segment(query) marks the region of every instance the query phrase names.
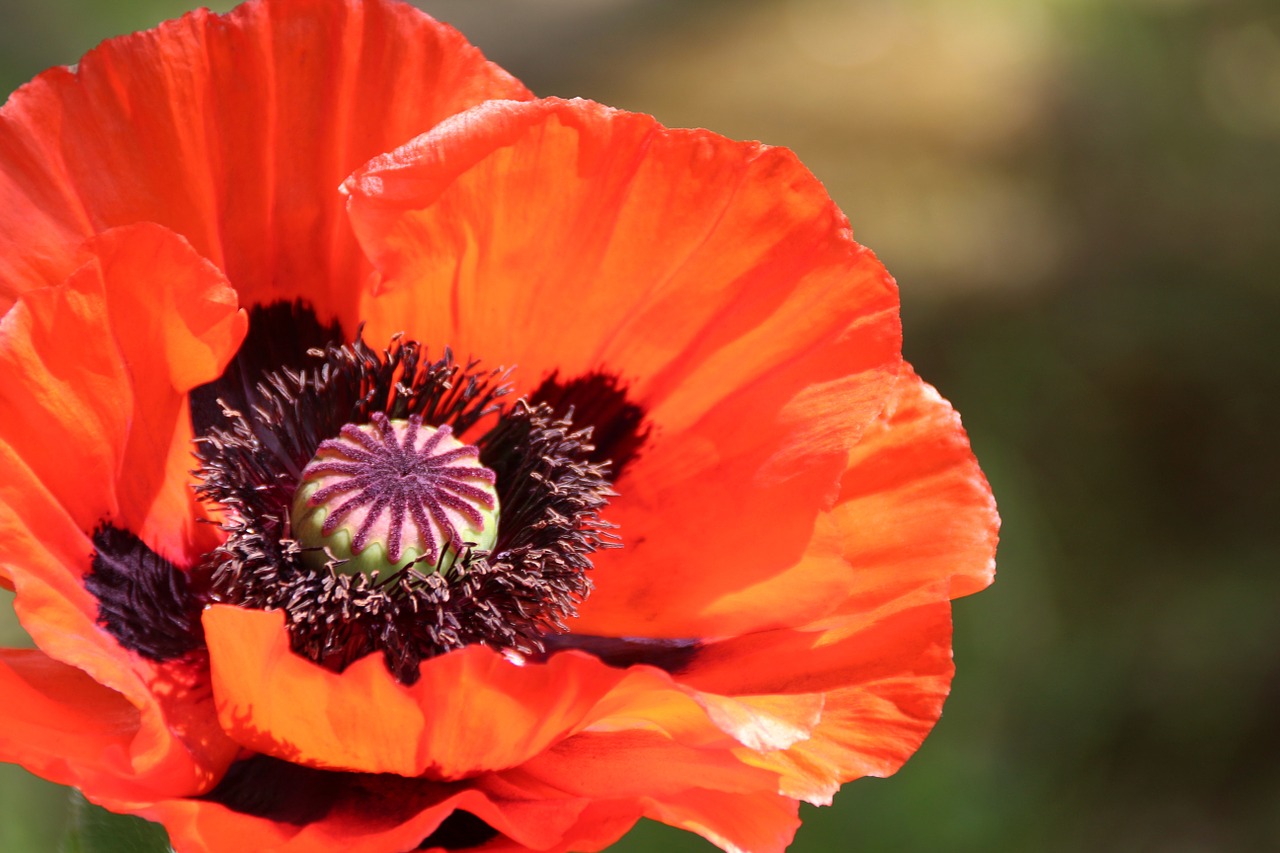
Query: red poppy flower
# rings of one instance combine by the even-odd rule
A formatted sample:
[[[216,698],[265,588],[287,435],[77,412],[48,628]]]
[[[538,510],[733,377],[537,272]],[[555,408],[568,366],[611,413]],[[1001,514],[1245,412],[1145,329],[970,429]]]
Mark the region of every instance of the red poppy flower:
[[[52,69],[15,93],[0,115],[0,575],[37,650],[0,650],[0,758],[81,790],[92,802],[164,823],[178,851],[601,850],[643,815],[697,832],[727,850],[781,851],[796,829],[798,800],[825,804],[843,781],[895,772],[936,722],[952,676],[949,601],[989,583],[997,522],[993,502],[954,411],[901,360],[896,285],[792,153],[578,101],[537,100],[449,28],[391,1],[256,0],[223,17],[202,12],[98,47],[75,68]]]

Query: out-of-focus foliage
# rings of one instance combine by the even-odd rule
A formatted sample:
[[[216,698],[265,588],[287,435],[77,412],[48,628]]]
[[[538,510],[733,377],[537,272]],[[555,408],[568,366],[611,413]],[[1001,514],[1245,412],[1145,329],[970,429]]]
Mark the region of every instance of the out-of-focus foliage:
[[[1004,515],[999,581],[991,590],[956,605],[957,682],[941,723],[917,756],[892,780],[855,782],[827,809],[807,809],[796,851],[1200,851],[1280,849],[1280,617],[1280,462],[1273,433],[1280,422],[1280,238],[1280,11],[1268,0],[706,0],[420,0],[542,94],[576,95],[654,114],[669,125],[697,125],[791,147],[814,170],[901,283],[907,355],[961,410]],[[9,90],[50,63],[72,62],[98,39],[179,13],[181,3],[5,2],[0,37],[0,86]],[[66,808],[63,792],[7,767],[0,777],[0,850],[48,852]],[[709,850],[696,838],[646,824],[617,846],[617,852]]]

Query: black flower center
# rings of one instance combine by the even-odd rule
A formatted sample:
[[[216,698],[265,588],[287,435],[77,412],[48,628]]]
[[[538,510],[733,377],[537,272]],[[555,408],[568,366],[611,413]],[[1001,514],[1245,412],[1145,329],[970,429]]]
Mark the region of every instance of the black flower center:
[[[542,655],[589,592],[592,553],[619,544],[599,515],[612,495],[611,480],[642,451],[650,430],[619,379],[603,372],[565,381],[547,377],[531,396],[507,403],[509,372],[456,362],[448,350],[432,360],[420,344],[396,337],[385,350],[373,350],[361,340],[339,345],[340,328],[321,324],[303,305],[254,308],[247,340],[220,379],[191,393],[199,465],[197,495],[215,508],[225,541],[188,570],[156,557],[138,537],[104,519],[94,538],[94,564],[85,584],[99,599],[99,621],[125,646],[158,661],[203,654],[200,609],[213,602],[284,612],[293,650],[337,672],[369,653],[381,652],[390,671],[405,684],[416,681],[421,660],[474,642],[528,657]]]
[[[607,465],[589,462],[591,429],[576,429],[546,405],[523,400],[504,407],[506,373],[457,364],[449,351],[432,361],[417,342],[396,339],[385,351],[375,352],[361,341],[316,352],[313,367],[268,373],[256,387],[250,414],[225,406],[224,422],[199,439],[199,496],[220,508],[226,541],[207,558],[209,600],[285,612],[294,650],[336,670],[373,651],[382,651],[391,671],[404,682],[414,682],[422,659],[476,642],[525,655],[542,652],[544,636],[564,630],[564,622],[590,592],[590,554],[615,543],[598,515],[611,494]],[[475,433],[474,445],[460,445],[452,436]],[[502,506],[501,525],[491,514]]]

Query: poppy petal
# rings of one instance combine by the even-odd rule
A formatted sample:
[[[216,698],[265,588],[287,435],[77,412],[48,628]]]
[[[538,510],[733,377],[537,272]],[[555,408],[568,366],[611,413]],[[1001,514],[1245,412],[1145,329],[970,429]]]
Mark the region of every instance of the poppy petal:
[[[992,582],[999,519],[991,490],[972,452],[958,414],[937,392],[906,366],[884,410],[850,453],[848,467],[841,481],[840,494],[830,519],[841,547],[841,555],[853,572],[855,583],[849,599],[839,608],[843,613],[872,609],[887,599],[942,580],[948,581],[951,599],[976,592]]]
[[[97,623],[97,602],[82,584],[95,548],[87,533],[107,517],[131,527],[155,549],[184,564],[212,542],[212,531],[196,522],[198,511],[187,486],[191,435],[185,400],[189,387],[221,372],[245,326],[225,279],[177,236],[151,224],[107,231],[84,248],[83,263],[64,284],[27,291],[0,321],[0,367],[10,378],[0,389],[0,406],[7,413],[0,426],[0,569],[16,590],[15,611],[43,652],[80,668],[125,697],[142,713],[141,724],[130,744],[133,774],[146,783],[162,777],[180,791],[206,787],[230,758],[230,750],[198,688],[180,667],[162,667],[127,653]]]
[[[555,655],[547,663],[522,666],[483,646],[474,645],[425,661],[418,682],[408,687],[392,678],[380,656],[366,656],[338,674],[292,653],[282,614],[215,605],[205,610],[203,620],[209,649],[215,698],[224,729],[241,744],[256,751],[315,767],[455,779],[516,765],[599,717],[612,705],[600,703],[608,693],[627,694],[671,684],[665,674],[647,668],[628,671],[608,667],[591,656],[576,651]]]
[[[527,98],[525,87],[482,57],[460,34],[406,4],[377,0],[255,0],[223,16],[200,10],[146,32],[106,41],[72,68],[53,68],[13,94],[0,115],[0,311],[23,291],[68,276],[67,260],[86,237],[113,226],[153,220],[181,234],[233,280],[246,304],[293,298],[305,290],[325,318],[342,312],[368,268],[350,236],[336,193],[339,184],[358,164],[424,131],[444,117],[491,97]]]
[[[759,775],[733,755],[737,748],[781,750],[808,738],[821,718],[824,696],[727,696],[689,690],[648,666],[624,670],[606,667],[591,656],[571,652],[555,655],[546,663],[521,667],[482,647],[470,647],[423,663],[421,680],[409,688],[392,680],[378,656],[369,656],[336,675],[291,653],[280,615],[215,605],[205,612],[205,634],[210,647],[215,697],[223,725],[245,748],[316,767],[454,778],[523,764],[507,773],[518,776],[547,756],[563,770],[562,748],[575,757],[637,753],[638,745],[649,749],[654,779],[645,779],[636,760],[620,762],[631,781],[592,786],[585,773],[565,772],[577,781],[557,788],[582,796],[624,796],[629,783],[653,792],[665,786],[658,778],[667,773],[683,787],[692,774],[707,784],[717,772],[727,779],[752,778],[746,789],[776,788],[776,774]],[[671,767],[683,761],[698,773],[671,774]],[[593,733],[562,742],[565,737],[588,728]],[[379,710],[375,716],[364,712],[371,704]],[[658,753],[652,737],[668,752]]]
[[[7,707],[4,726],[0,730],[0,760],[20,762],[31,771],[59,783],[99,788],[105,781],[111,785],[128,784],[131,774],[128,757],[129,744],[140,722],[137,709],[117,693],[103,686],[78,669],[53,660],[38,650],[0,649],[0,695],[4,695]]]
[[[568,796],[595,799],[675,796],[693,787],[742,792],[776,790],[777,774],[744,765],[726,750],[703,749],[674,742],[662,733],[647,731],[623,732],[585,732],[566,739],[518,767],[504,772],[503,778],[530,789],[546,786],[551,791],[539,791],[544,796]]]
[[[555,368],[566,378],[601,370],[628,382],[627,400],[643,409],[654,435],[616,485],[623,496],[610,510],[610,519],[621,524],[627,554],[597,556],[597,587],[574,630],[612,636],[719,636],[815,618],[841,595],[784,596],[770,579],[800,559],[819,511],[829,505],[849,448],[882,406],[900,363],[896,287],[873,255],[852,240],[847,223],[815,178],[787,150],[732,141],[708,132],[664,129],[650,117],[616,111],[591,103],[549,99],[526,103],[489,101],[360,169],[345,185],[354,229],[385,282],[361,307],[371,341],[400,331],[499,363],[519,365],[520,390],[528,391]],[[724,609],[716,603],[730,590],[759,586],[757,596]]]
[[[642,811],[638,803],[630,800],[612,800],[608,801],[594,801],[586,804],[573,825],[564,829],[558,842],[553,846],[545,848],[549,853],[591,853],[603,850],[618,841],[632,828],[642,815]],[[492,852],[508,851],[512,853],[520,853],[527,848],[516,846],[504,847],[496,843]]]
[[[23,690],[6,690],[5,696],[33,695],[19,703],[56,719],[93,714],[95,701],[106,713],[120,700],[132,704],[137,724],[129,736],[117,732],[116,742],[128,750],[121,762],[98,765],[98,772],[75,781],[89,795],[123,796],[144,789],[161,794],[196,793],[210,786],[231,759],[234,746],[221,732],[212,708],[181,666],[159,666],[123,651],[110,634],[98,627],[96,602],[82,584],[78,575],[88,569],[92,542],[19,463],[7,466],[3,485],[21,489],[26,500],[15,507],[0,499],[0,570],[8,574],[16,589],[15,612],[41,649],[55,660],[74,662],[76,671],[102,685],[102,692],[56,712],[47,709],[67,703],[70,694],[51,678],[28,678]],[[46,761],[48,749],[39,737],[13,739],[5,745],[11,760],[30,765]],[[105,771],[122,766],[124,770],[108,785]],[[45,684],[53,685],[44,699],[33,696]],[[0,442],[0,463],[5,463],[6,447]],[[46,674],[66,664],[46,664]],[[100,730],[86,725],[86,737]],[[100,748],[107,750],[112,742],[103,739]],[[40,539],[31,531],[40,529]]]
[[[800,824],[797,801],[778,794],[764,793],[745,794],[696,789],[683,792],[679,798],[659,801],[652,800],[647,803],[645,813],[650,818],[697,833],[729,853],[783,853],[791,842]]]
[[[527,851],[563,852],[601,850],[621,837],[640,816],[640,806],[630,801],[545,800],[532,797],[525,791],[499,779],[481,778],[471,787],[402,779],[388,783],[385,777],[368,776],[352,783],[340,798],[313,819],[293,822],[233,810],[219,803],[192,799],[162,801],[138,811],[141,815],[164,824],[176,849],[197,853],[243,848],[244,839],[253,838],[254,849],[270,853],[328,853],[338,847],[350,853],[397,853],[410,849],[436,850],[473,849],[487,853]],[[443,828],[450,817],[460,813],[471,815],[493,830],[494,838],[477,846],[421,846]]]
[[[640,816],[640,805],[631,799],[594,800],[562,794],[541,783],[508,779],[498,773],[456,783],[389,775],[319,770],[256,755],[236,763],[219,786],[204,797],[157,803],[138,810],[142,815],[165,823],[177,848],[192,851],[235,849],[237,839],[255,838],[255,849],[275,851],[328,851],[340,846],[344,849],[390,853],[411,849],[539,850],[552,852],[598,850],[619,838]]]
[[[755,768],[743,763],[726,750],[696,748],[675,743],[660,733],[635,731],[611,733],[588,732],[569,738],[523,765],[503,773],[501,777],[546,800],[567,796],[604,800],[615,798],[641,803],[644,815],[697,832],[727,850],[782,850],[798,826],[794,802],[777,795],[778,777],[772,768]]]
[[[296,823],[236,811],[217,803],[191,799],[162,801],[138,811],[142,816],[164,824],[175,849],[197,853],[243,849],[247,839],[252,839],[253,849],[269,853],[328,853],[339,848],[350,853],[394,853],[415,848],[458,808],[473,813],[494,811],[486,797],[478,791],[423,786],[414,798],[401,796],[382,801],[376,784],[367,788],[353,788],[344,800],[312,821]]]
[[[834,795],[843,783],[866,776],[886,777],[895,773],[920,746],[937,721],[946,691],[922,694],[917,683],[903,679],[898,681],[887,680],[877,685],[836,690],[827,695],[827,705],[822,722],[814,729],[811,738],[784,751],[756,756],[744,756],[744,760],[779,772],[782,778],[780,791],[786,795],[817,805],[830,805]]]
[[[94,626],[97,605],[81,583],[94,547],[86,533],[107,517],[132,525],[153,547],[184,563],[210,539],[210,530],[196,523],[197,510],[187,485],[191,434],[185,414],[185,390],[220,370],[243,332],[243,319],[223,278],[180,239],[156,226],[142,225],[111,231],[89,244],[81,267],[65,284],[29,291],[0,321],[0,367],[10,378],[0,389],[0,403],[6,414],[0,428],[0,570],[20,592],[14,606],[28,630],[47,653],[95,671],[83,655],[99,647],[88,659],[113,669],[120,650],[109,637]],[[108,685],[129,692],[117,679],[104,679]]]
[[[0,650],[0,689],[11,705],[0,741],[0,760],[17,762],[54,781],[79,787],[92,797],[107,798],[118,808],[159,797],[199,793],[211,786],[233,755],[200,709],[202,702],[179,696],[140,702],[109,689],[80,669],[56,661],[37,650]],[[154,690],[165,689],[158,676],[147,686]],[[176,695],[181,690],[175,680],[168,685]]]
[[[938,719],[954,672],[950,649],[951,625],[947,585],[943,582],[890,601],[871,612],[844,619],[838,627],[809,631],[781,630],[709,644],[680,677],[691,688],[720,695],[742,693],[773,696],[780,707],[787,707],[785,700],[822,694],[820,718],[808,730],[808,736],[780,749],[736,753],[744,762],[781,773],[784,794],[826,804],[840,784],[865,775],[886,776],[896,771],[919,746]]]
[[[60,659],[78,661],[86,653],[112,667],[118,664],[118,649],[108,636],[95,628],[96,602],[82,584],[81,576],[88,570],[93,542],[8,443],[0,440],[0,520],[0,572],[9,588],[21,593],[13,602],[20,620],[41,646]]]
[[[824,697],[818,724],[794,729],[807,735],[772,751],[758,742],[754,747],[764,758],[741,752],[745,760],[783,773],[785,793],[817,803],[827,802],[840,784],[863,775],[889,776],[916,750],[938,718],[951,675],[949,597],[970,592],[990,582],[998,521],[989,489],[974,460],[958,418],[949,405],[907,367],[885,409],[852,452],[837,506],[824,516],[807,558],[813,571],[814,555],[829,541],[837,544],[822,558],[843,560],[854,581],[845,583],[848,598],[829,618],[839,629],[773,632],[704,645],[680,678],[684,684],[709,692],[699,700],[712,710],[723,694],[774,693],[779,708],[794,710],[791,699]],[[805,660],[803,673],[795,672],[795,660]],[[723,725],[733,718],[712,714]]]
[[[825,694],[802,694],[728,697],[714,694],[695,693],[696,700],[716,726],[748,749],[754,751],[783,750],[810,737],[815,726],[822,720],[825,703]]]
[[[194,521],[201,515],[188,484],[192,439],[186,394],[191,388],[218,375],[243,336],[247,322],[225,277],[177,236],[158,226],[144,224],[111,230],[85,244],[81,265],[63,284],[30,291],[0,322],[0,367],[10,378],[0,389],[0,405],[6,413],[0,438],[87,532],[105,518],[134,531],[157,552],[181,566],[216,542],[210,530]]]

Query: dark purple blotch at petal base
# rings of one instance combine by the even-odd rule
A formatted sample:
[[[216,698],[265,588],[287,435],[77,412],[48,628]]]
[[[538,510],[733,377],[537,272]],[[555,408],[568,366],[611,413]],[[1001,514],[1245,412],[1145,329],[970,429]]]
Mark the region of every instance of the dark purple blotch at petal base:
[[[572,422],[579,428],[589,426],[593,429],[591,441],[595,448],[588,460],[597,464],[609,461],[611,478],[616,483],[641,451],[651,432],[644,408],[628,397],[627,387],[620,378],[610,373],[597,371],[562,380],[557,371],[551,373],[529,397],[534,403],[546,403],[558,417],[566,417],[572,410]]]
[[[323,323],[308,303],[298,300],[293,302],[280,301],[265,305],[255,305],[249,309],[249,327],[245,339],[220,377],[191,391],[189,395],[192,423],[195,435],[204,435],[213,427],[226,422],[219,399],[232,409],[246,411],[259,400],[255,387],[269,370],[299,369],[318,360],[307,353],[314,349],[324,350],[328,345],[342,343],[345,339],[341,324],[336,319]]]
[[[193,593],[188,574],[153,552],[130,531],[103,522],[93,533],[94,552],[90,571],[84,578],[85,588],[98,599],[98,622],[125,648],[157,662],[174,660],[205,646],[200,616],[201,603]]]
[[[703,648],[702,640],[692,639],[603,637],[568,633],[544,638],[545,655],[568,650],[575,650],[590,653],[611,667],[624,668],[641,664],[655,667],[671,674],[677,674],[688,668]]]

